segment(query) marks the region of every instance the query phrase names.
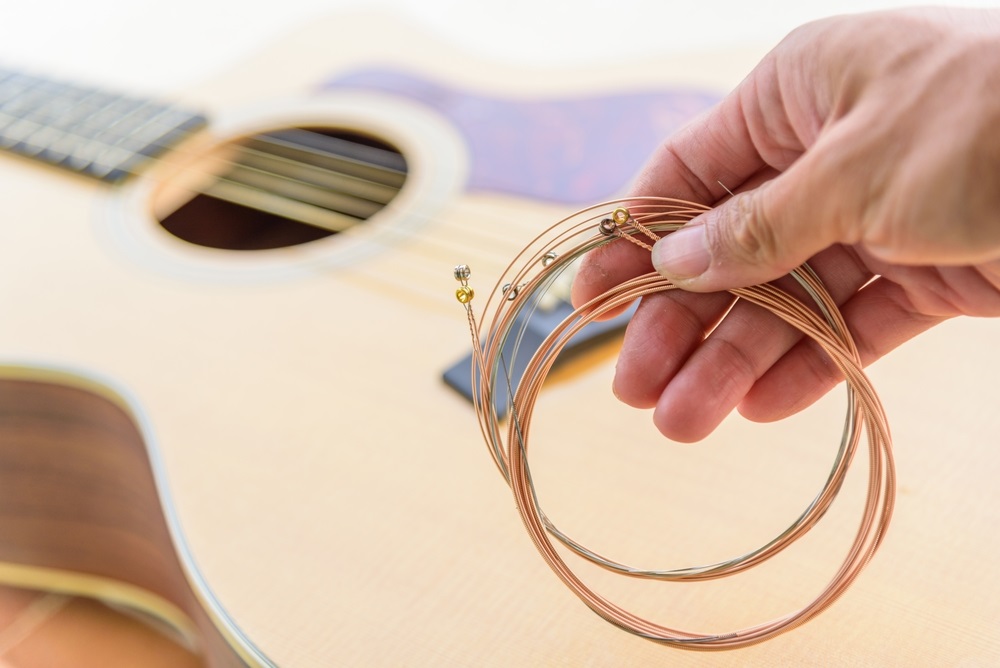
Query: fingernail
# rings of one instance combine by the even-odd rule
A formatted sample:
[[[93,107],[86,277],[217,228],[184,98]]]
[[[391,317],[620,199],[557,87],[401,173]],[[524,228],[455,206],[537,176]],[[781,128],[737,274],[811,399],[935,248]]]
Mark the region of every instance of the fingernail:
[[[709,267],[711,259],[706,242],[704,224],[690,224],[666,236],[654,245],[651,258],[655,270],[668,278],[687,279],[697,277],[706,271]]]

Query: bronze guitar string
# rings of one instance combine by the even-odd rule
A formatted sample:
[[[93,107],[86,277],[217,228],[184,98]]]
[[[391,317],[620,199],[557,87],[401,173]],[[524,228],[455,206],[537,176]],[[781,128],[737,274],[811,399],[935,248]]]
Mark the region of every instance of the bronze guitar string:
[[[811,307],[771,283],[729,291],[738,298],[760,306],[814,340],[845,377],[848,397],[844,428],[834,462],[822,488],[805,510],[780,534],[757,549],[721,562],[670,570],[636,568],[606,558],[563,533],[548,518],[540,506],[530,472],[527,455],[535,406],[542,386],[557,357],[575,333],[593,321],[644,296],[676,288],[656,272],[642,275],[620,284],[579,307],[548,335],[525,368],[513,396],[499,397],[507,403],[508,424],[503,428],[496,409],[497,381],[513,375],[512,362],[523,338],[523,323],[544,298],[548,288],[584,254],[606,243],[633,243],[649,250],[661,234],[671,233],[708,208],[701,205],[668,198],[636,197],[601,204],[576,212],[539,234],[509,264],[487,299],[478,323],[472,308],[471,270],[462,264],[454,270],[460,285],[455,295],[465,307],[473,343],[473,380],[475,408],[482,435],[497,467],[511,489],[519,513],[534,544],[551,569],[590,608],[607,621],[631,633],[670,646],[694,650],[726,650],[756,644],[797,627],[828,608],[850,586],[880,546],[891,518],[895,494],[895,475],[888,424],[880,400],[864,372],[856,346],[835,302],[812,269],[805,265],[789,273],[813,303]],[[844,561],[821,592],[801,609],[761,624],[725,633],[702,633],[677,630],[634,615],[591,589],[577,576],[557,550],[553,538],[579,556],[610,571],[634,578],[675,581],[707,580],[735,574],[774,557],[815,526],[838,494],[864,432],[869,452],[867,495],[858,529]]]

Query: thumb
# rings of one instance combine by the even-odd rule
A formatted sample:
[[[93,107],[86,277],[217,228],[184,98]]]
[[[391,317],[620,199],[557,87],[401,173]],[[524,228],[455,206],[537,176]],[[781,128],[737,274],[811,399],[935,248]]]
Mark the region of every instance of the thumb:
[[[749,191],[738,194],[721,205],[697,217],[680,229],[659,240],[653,248],[652,262],[655,269],[683,289],[700,292],[716,291],[762,283],[779,278],[832,244],[845,240],[839,238],[836,212],[815,199],[810,201],[805,188],[796,187],[795,166],[772,181]]]

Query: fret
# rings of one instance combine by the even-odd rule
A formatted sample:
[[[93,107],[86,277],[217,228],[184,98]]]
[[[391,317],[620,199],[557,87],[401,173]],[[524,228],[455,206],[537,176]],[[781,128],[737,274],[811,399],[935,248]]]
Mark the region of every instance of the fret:
[[[66,83],[13,71],[0,69],[0,148],[61,166],[111,182],[117,181],[136,172],[185,136],[205,124],[205,117],[161,102],[115,93],[97,88]]]

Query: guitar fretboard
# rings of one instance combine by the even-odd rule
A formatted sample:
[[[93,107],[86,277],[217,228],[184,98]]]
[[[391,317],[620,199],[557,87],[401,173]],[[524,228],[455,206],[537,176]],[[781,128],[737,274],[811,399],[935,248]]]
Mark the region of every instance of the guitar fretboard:
[[[133,173],[184,136],[206,123],[205,117],[164,103],[16,72],[0,69],[0,148],[58,165],[111,182],[117,181]]]

